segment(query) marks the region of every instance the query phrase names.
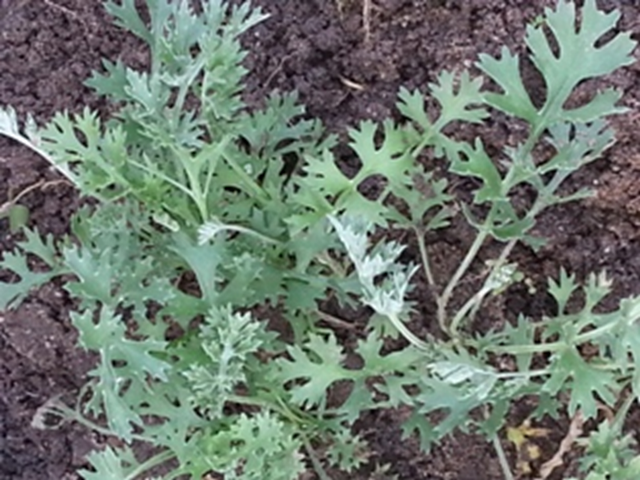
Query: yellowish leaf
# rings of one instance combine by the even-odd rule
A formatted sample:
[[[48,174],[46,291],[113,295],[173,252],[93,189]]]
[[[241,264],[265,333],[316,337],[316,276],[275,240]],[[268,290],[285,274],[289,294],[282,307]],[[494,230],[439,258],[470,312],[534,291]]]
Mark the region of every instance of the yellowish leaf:
[[[527,475],[532,473],[532,462],[540,458],[541,454],[539,446],[532,442],[532,439],[544,437],[549,433],[548,429],[542,428],[532,427],[530,420],[527,419],[520,425],[516,427],[507,427],[507,440],[512,443],[516,449],[517,457],[516,468],[519,475]]]

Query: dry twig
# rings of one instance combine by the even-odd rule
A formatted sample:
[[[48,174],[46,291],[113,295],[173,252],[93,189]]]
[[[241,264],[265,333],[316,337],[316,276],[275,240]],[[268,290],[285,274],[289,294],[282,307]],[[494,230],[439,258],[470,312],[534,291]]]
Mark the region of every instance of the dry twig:
[[[551,474],[555,468],[563,465],[563,457],[570,449],[583,432],[584,419],[581,412],[577,412],[573,418],[567,432],[554,456],[540,467],[540,476],[535,480],[546,480]]]
[[[372,0],[363,0],[362,14],[363,20],[364,38],[365,44],[369,45],[371,37],[371,20]]]

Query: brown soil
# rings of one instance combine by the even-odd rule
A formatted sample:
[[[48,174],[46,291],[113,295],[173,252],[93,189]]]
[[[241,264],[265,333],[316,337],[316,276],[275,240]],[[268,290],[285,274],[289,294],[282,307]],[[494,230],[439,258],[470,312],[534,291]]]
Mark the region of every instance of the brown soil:
[[[380,119],[395,115],[394,104],[399,86],[424,89],[443,68],[453,69],[472,65],[479,52],[496,53],[503,44],[520,51],[524,25],[534,19],[551,0],[375,0],[368,43],[361,25],[360,0],[260,0],[272,17],[249,33],[245,43],[252,49],[246,65],[254,72],[248,77],[248,101],[257,102],[272,89],[298,90],[311,115],[321,118],[331,129],[344,135],[345,128],[365,118]],[[73,398],[83,384],[91,362],[86,354],[75,348],[75,334],[68,320],[69,302],[62,289],[53,284],[34,293],[18,310],[0,315],[0,480],[74,479],[86,453],[97,443],[92,434],[74,424],[43,432],[30,426],[37,408],[56,395]],[[639,293],[640,177],[639,131],[640,75],[633,65],[606,80],[621,89],[630,112],[613,120],[619,140],[606,157],[578,173],[567,188],[596,187],[596,198],[556,208],[543,216],[536,232],[550,241],[537,255],[522,247],[514,253],[522,269],[539,287],[562,266],[584,277],[588,272],[606,269],[615,281],[615,293],[607,300],[612,307],[621,297]],[[32,111],[41,123],[60,109],[80,110],[84,105],[104,109],[104,105],[81,85],[91,70],[99,68],[101,58],[123,57],[132,64],[145,64],[144,51],[134,39],[111,26],[99,0],[0,0],[0,104],[12,104],[21,115]],[[444,442],[429,455],[421,454],[416,440],[400,441],[400,423],[406,412],[370,413],[361,432],[371,442],[371,464],[392,466],[382,477],[404,480],[497,480],[502,478],[493,449],[481,438],[462,434]],[[0,204],[24,188],[40,180],[57,178],[45,164],[22,148],[0,138]],[[30,223],[44,233],[62,234],[67,230],[69,217],[78,204],[72,187],[60,184],[27,195],[26,202],[32,213]],[[536,316],[550,308],[546,299],[534,299],[523,289],[514,289],[502,304],[491,306],[495,321],[514,316],[510,312],[521,310]],[[640,6],[639,2],[599,1],[601,7],[623,9],[622,29],[640,34]],[[439,239],[436,248],[445,259],[461,253],[468,243],[465,232],[456,230]],[[491,126],[486,142],[495,152],[512,139],[507,125],[498,121]],[[548,460],[566,432],[567,420],[545,425],[553,430],[542,448]],[[11,249],[15,239],[9,232],[6,220],[0,220],[0,251]],[[640,417],[634,414],[628,430],[640,432]],[[374,478],[367,469],[351,478]],[[422,328],[429,328],[429,313],[425,312]],[[345,151],[345,162],[353,161]]]

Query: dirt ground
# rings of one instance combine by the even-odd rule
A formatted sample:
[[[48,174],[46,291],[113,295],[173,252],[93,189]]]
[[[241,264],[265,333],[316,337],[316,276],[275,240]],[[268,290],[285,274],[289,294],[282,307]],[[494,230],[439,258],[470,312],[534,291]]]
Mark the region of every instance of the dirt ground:
[[[394,106],[399,86],[424,89],[443,68],[453,69],[472,65],[480,51],[495,54],[504,45],[521,52],[524,27],[555,0],[374,0],[369,34],[362,27],[361,0],[256,0],[272,17],[248,33],[244,41],[251,51],[246,63],[249,69],[247,101],[257,104],[271,89],[297,90],[310,115],[320,118],[332,130],[344,135],[345,128],[363,119],[380,119],[396,115]],[[55,395],[72,399],[84,382],[92,361],[86,354],[75,348],[75,334],[68,320],[69,301],[60,287],[52,284],[33,294],[17,311],[0,314],[0,480],[76,479],[85,454],[98,443],[92,434],[75,425],[65,425],[57,430],[40,431],[30,427],[35,410]],[[615,282],[615,293],[606,301],[611,306],[624,296],[640,293],[640,114],[640,63],[616,73],[605,82],[621,89],[630,112],[611,120],[618,132],[618,142],[605,157],[574,176],[567,189],[592,186],[598,194],[592,199],[555,208],[544,215],[535,233],[549,238],[549,244],[536,255],[523,247],[514,253],[524,273],[540,286],[562,266],[582,277],[591,272],[606,269]],[[138,41],[111,26],[99,0],[0,0],[0,105],[12,104],[21,115],[31,111],[41,123],[63,108],[77,112],[85,105],[105,110],[106,106],[81,84],[93,69],[100,69],[100,59],[121,57],[131,64],[144,66],[145,54]],[[370,413],[362,423],[362,434],[371,443],[371,463],[392,467],[378,479],[419,480],[497,480],[502,478],[492,447],[479,437],[458,434],[427,455],[420,453],[417,440],[400,441],[400,423],[407,412]],[[55,173],[26,150],[0,138],[0,204],[25,187],[39,181],[57,179]],[[32,213],[31,224],[44,233],[63,234],[78,201],[72,187],[60,183],[44,191],[34,191],[25,198]],[[523,289],[514,289],[492,312],[509,319],[515,310],[537,315],[549,309],[548,298],[534,299]],[[622,9],[621,28],[640,36],[640,1],[599,0],[600,7]],[[469,239],[455,229],[437,240],[442,258],[464,251]],[[543,442],[543,460],[550,458],[568,427],[566,419],[544,425],[553,431]],[[487,148],[497,151],[512,138],[508,126],[497,119],[487,133]],[[0,251],[11,249],[15,239],[9,232],[6,220],[0,220]],[[640,416],[635,412],[627,429],[640,433]],[[564,478],[574,471],[573,464],[552,478]],[[373,479],[370,469],[349,478]],[[534,76],[529,77],[533,89],[541,87]],[[344,162],[353,161],[345,151]],[[514,412],[514,419],[527,413]]]

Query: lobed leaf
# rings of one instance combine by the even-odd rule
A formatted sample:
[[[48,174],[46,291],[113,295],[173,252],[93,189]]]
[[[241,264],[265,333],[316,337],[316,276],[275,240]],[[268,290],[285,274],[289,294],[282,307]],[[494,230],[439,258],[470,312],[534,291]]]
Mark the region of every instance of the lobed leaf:
[[[581,81],[608,74],[620,67],[628,65],[634,61],[631,53],[635,46],[628,33],[616,35],[605,43],[599,43],[603,36],[614,28],[620,16],[618,11],[607,13],[598,10],[595,0],[587,0],[582,9],[582,21],[578,25],[575,3],[563,0],[559,0],[555,10],[545,9],[545,24],[557,44],[557,51],[550,41],[544,28],[540,26],[528,26],[525,41],[531,52],[530,58],[542,75],[546,84],[546,99],[540,112],[533,104],[520,78],[518,57],[510,54],[505,48],[502,52],[500,61],[483,54],[477,66],[503,89],[502,94],[486,93],[485,98],[490,105],[527,121],[536,129],[543,129],[561,121],[591,121],[604,116],[625,110],[615,106],[620,95],[611,89],[601,93],[585,105],[574,109],[565,109],[565,103],[574,89]]]
[[[354,374],[342,366],[346,358],[342,347],[338,345],[334,335],[323,337],[319,335],[311,334],[304,346],[294,345],[287,348],[290,359],[279,359],[275,362],[278,368],[276,376],[282,384],[295,380],[301,380],[305,382],[292,384],[289,389],[292,401],[296,404],[309,408],[316,406],[324,405],[326,401],[326,396],[331,385],[340,380],[351,379]]]

